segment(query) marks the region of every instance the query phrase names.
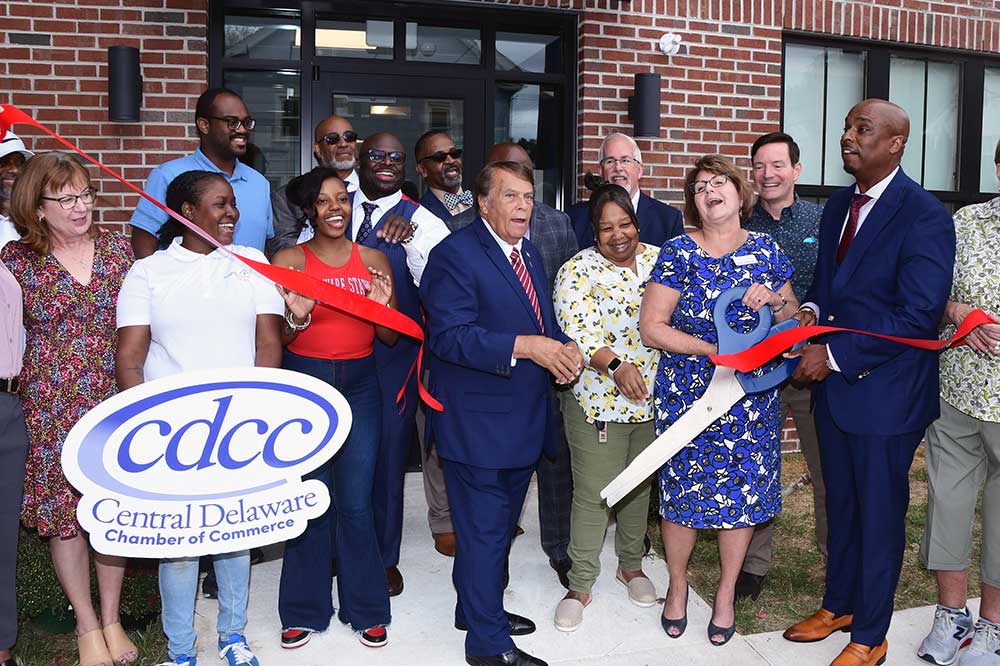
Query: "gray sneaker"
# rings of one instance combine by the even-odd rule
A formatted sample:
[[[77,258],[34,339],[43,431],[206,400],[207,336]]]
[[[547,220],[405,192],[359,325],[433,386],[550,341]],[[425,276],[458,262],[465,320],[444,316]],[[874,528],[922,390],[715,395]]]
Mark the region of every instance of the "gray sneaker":
[[[962,655],[959,666],[1000,666],[1000,626],[992,622],[981,619],[975,623],[975,632],[970,646]]]
[[[973,625],[971,616],[967,608],[960,612],[938,605],[935,611],[934,623],[930,632],[923,640],[917,651],[917,655],[924,661],[940,666],[949,666],[957,661],[960,649],[970,643]]]

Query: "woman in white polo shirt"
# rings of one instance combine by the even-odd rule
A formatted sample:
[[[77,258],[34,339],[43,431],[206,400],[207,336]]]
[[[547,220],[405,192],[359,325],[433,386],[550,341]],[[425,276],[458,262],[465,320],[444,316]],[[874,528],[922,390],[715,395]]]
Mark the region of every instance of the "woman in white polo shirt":
[[[124,280],[117,306],[119,341],[116,359],[116,377],[121,391],[143,382],[191,370],[230,367],[280,367],[282,352],[280,326],[285,304],[271,283],[231,255],[220,250],[173,219],[161,228],[161,240],[168,247],[135,263]],[[220,174],[203,171],[188,171],[177,176],[167,189],[166,203],[234,253],[266,263],[264,255],[256,249],[231,245],[239,214],[231,186]],[[198,574],[198,557],[162,560],[159,573],[164,631],[167,636],[170,665],[195,666],[196,660],[193,614]],[[231,666],[259,666],[244,637],[249,581],[249,551],[241,551],[214,556],[214,565],[219,584],[219,614],[217,623],[220,655]]]

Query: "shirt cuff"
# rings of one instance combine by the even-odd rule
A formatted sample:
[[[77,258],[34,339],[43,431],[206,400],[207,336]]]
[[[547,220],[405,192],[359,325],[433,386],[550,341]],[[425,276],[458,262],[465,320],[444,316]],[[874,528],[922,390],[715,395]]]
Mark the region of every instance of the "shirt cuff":
[[[827,346],[828,364],[831,370],[838,373],[842,372],[835,359],[832,350],[828,344]]]
[[[812,311],[818,324],[820,316],[820,308],[816,303],[812,302],[808,302],[800,304],[799,311],[807,309]]]

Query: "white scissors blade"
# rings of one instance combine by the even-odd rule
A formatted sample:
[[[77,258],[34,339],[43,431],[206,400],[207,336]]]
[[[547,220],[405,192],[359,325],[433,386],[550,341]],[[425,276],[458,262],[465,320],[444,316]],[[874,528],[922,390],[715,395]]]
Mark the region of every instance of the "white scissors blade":
[[[609,507],[613,506],[640,484],[656,472],[671,458],[716,420],[722,416],[746,394],[736,378],[734,369],[726,367],[716,367],[710,383],[702,397],[695,401],[687,411],[641,453],[614,479],[601,491],[600,496],[606,499]]]

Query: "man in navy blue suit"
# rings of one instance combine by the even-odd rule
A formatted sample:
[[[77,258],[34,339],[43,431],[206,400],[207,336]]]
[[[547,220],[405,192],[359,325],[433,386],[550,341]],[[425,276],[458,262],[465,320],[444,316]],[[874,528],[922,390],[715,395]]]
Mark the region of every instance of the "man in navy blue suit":
[[[815,411],[829,520],[826,590],[821,610],[785,631],[785,639],[800,642],[822,640],[836,630],[851,631],[851,640],[831,666],[874,666],[885,661],[888,629],[905,546],[904,522],[909,498],[908,471],[926,427],[939,416],[937,354],[860,334],[830,334],[794,353],[802,358],[794,379],[814,381]],[[797,319],[806,326],[815,322],[895,336],[934,339],[950,292],[955,252],[955,234],[951,216],[937,199],[904,174],[899,167],[909,130],[909,120],[902,108],[884,100],[868,99],[850,109],[840,143],[845,170],[856,178],[856,184],[836,192],[826,204],[820,225],[819,253],[814,280]]]
[[[480,219],[444,239],[430,254],[419,292],[426,311],[431,391],[444,405],[443,413],[431,412],[429,419],[443,464],[457,542],[452,578],[458,594],[455,627],[466,631],[466,662],[473,666],[545,666],[545,662],[516,648],[510,636],[534,632],[533,622],[503,610],[505,562],[532,472],[543,450],[553,451],[557,429],[551,380],[569,384],[583,368],[579,348],[557,328],[539,253],[525,238],[532,210],[534,187],[532,171],[516,162],[495,162],[482,169],[475,183]]]
[[[472,208],[473,202],[473,193],[462,188],[463,172],[462,149],[458,148],[446,132],[439,130],[431,130],[420,136],[415,145],[416,170],[424,179],[428,189],[420,200],[421,205],[446,222],[453,216]]]
[[[599,151],[600,172],[604,180],[621,186],[629,192],[639,225],[640,238],[642,242],[660,247],[668,240],[684,232],[683,216],[678,210],[642,193],[638,187],[643,170],[642,154],[633,138],[621,133],[612,133],[603,142]],[[584,201],[569,207],[566,211],[572,223],[581,250],[594,245],[594,234],[589,215],[589,201]]]

